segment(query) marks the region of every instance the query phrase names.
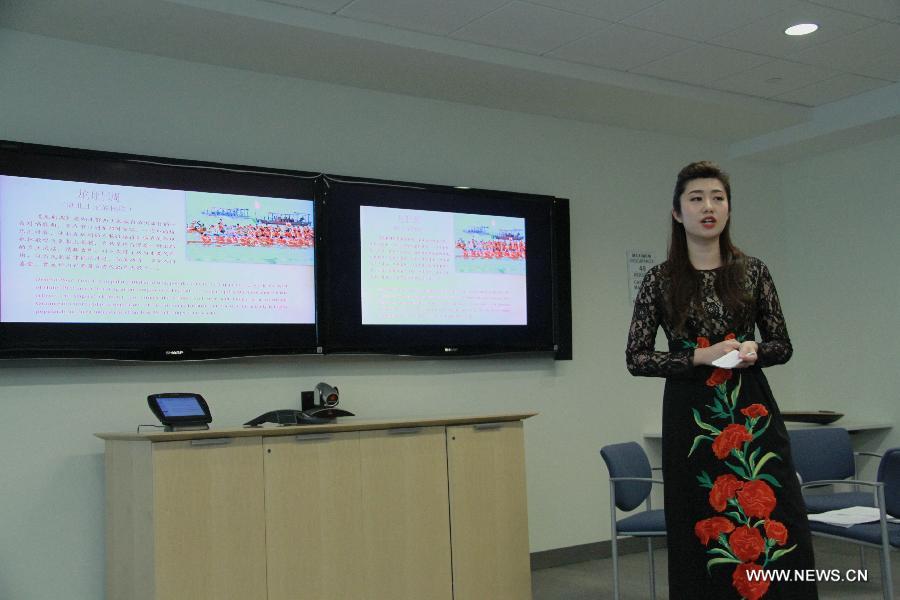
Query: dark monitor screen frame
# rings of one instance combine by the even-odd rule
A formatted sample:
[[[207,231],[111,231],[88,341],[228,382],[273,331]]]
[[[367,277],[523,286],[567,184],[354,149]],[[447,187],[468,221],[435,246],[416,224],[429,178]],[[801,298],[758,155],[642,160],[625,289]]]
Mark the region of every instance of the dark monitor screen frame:
[[[0,358],[104,358],[130,360],[176,360],[288,354],[320,353],[316,324],[178,323],[31,323],[9,322],[0,324]],[[319,175],[314,173],[76,149],[0,141],[0,174],[37,178],[166,189],[291,198],[316,201]]]
[[[568,201],[545,196],[353,178],[335,178],[328,176],[324,181],[323,204],[327,210],[318,221],[320,230],[327,241],[320,249],[320,274],[324,281],[318,303],[324,313],[322,339],[328,353],[371,353],[430,356],[495,354],[515,352],[530,353],[560,352],[559,306],[555,275],[558,258],[555,248],[560,242],[554,223],[558,212],[564,212],[567,226]],[[367,206],[518,217],[525,218],[528,249],[527,266],[527,325],[363,325],[361,311],[360,206]],[[568,236],[563,243],[568,249]]]

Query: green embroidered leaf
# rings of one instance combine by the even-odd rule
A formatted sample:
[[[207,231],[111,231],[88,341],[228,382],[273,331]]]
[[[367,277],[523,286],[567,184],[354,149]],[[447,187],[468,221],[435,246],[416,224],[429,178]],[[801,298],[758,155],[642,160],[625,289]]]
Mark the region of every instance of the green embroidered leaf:
[[[724,385],[719,385],[714,388],[715,390],[716,397],[718,400],[725,401],[726,399],[726,389]]]
[[[738,465],[734,465],[728,462],[725,462],[726,467],[727,466],[739,476],[744,479],[750,479],[746,471],[742,466]]]
[[[790,548],[784,549],[780,549],[773,553],[769,559],[769,562],[774,561],[778,559],[788,553],[796,549],[797,545],[796,544]]]
[[[739,373],[736,384],[731,393],[730,401],[730,405],[732,410],[736,408],[742,384],[742,379]]]
[[[708,554],[721,556],[732,559],[737,560],[735,556],[726,550],[722,548],[714,548],[707,551]]]
[[[730,414],[726,412],[722,411],[718,411],[720,412],[712,412],[711,416],[714,418],[719,419],[728,419],[730,418]],[[712,410],[711,406],[707,405],[707,408],[711,408],[709,409]]]
[[[713,405],[705,405],[711,412],[711,416],[715,418],[721,419],[725,419],[730,418],[730,413],[726,412],[726,407],[722,403],[720,398],[716,397]]]
[[[755,466],[755,462],[758,456],[762,449],[763,448],[757,448],[751,455],[749,458],[749,465],[752,470]]]
[[[694,451],[698,448],[702,440],[707,440],[711,442],[714,440],[710,436],[702,435],[697,435],[694,440],[691,448],[687,456],[690,457]]]
[[[771,420],[770,416],[766,421],[765,425],[758,431],[752,435],[754,440],[758,438],[765,432],[769,425]]]
[[[709,574],[711,567],[720,564],[740,564],[741,561],[731,558],[715,558],[707,562],[707,570]]]
[[[757,479],[760,471],[765,464],[765,463],[774,458],[780,460],[782,458],[777,454],[773,452],[768,452],[761,458],[753,470],[753,479]]]
[[[701,475],[697,476],[697,480],[698,480],[702,487],[707,487],[711,488],[713,485],[709,475],[706,471],[702,471]]]
[[[740,523],[744,523],[745,517],[739,513],[735,511],[729,511],[731,512],[723,513],[730,517],[736,521]]]
[[[688,340],[682,340],[683,348],[687,349],[688,348],[696,348],[698,344],[694,342],[686,341]]]
[[[755,478],[759,480],[763,480],[767,482],[775,487],[780,488],[782,487],[780,483],[770,474],[760,474]]]
[[[694,417],[694,419],[698,426],[717,435],[722,432],[719,429],[702,421],[698,410],[694,408],[692,410]]]

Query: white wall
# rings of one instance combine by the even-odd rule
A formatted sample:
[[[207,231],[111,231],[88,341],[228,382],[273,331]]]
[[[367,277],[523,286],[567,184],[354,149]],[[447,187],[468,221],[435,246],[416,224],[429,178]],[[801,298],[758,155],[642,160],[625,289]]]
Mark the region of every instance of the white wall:
[[[143,401],[148,392],[193,389],[211,401],[217,427],[234,426],[266,409],[297,405],[299,392],[324,380],[341,387],[343,404],[358,414],[372,417],[536,410],[542,414],[525,422],[531,550],[538,551],[609,539],[606,475],[596,450],[603,444],[640,438],[645,430],[659,429],[661,379],[632,379],[624,368],[624,346],[630,313],[624,253],[630,249],[665,250],[671,189],[677,169],[691,159],[723,157],[725,148],[705,142],[361,90],[138,55],[0,30],[0,138],[97,149],[559,195],[571,199],[575,361],[505,358],[436,360],[325,357],[285,358],[161,365],[100,362],[0,362],[0,463],[5,482],[0,498],[0,598],[26,599],[59,598],[93,600],[103,596],[103,446],[93,432],[126,430],[153,420]],[[797,291],[784,272],[791,267],[783,237],[780,169],[746,163],[726,164],[734,177],[736,242],[749,252],[766,258],[787,298]],[[790,365],[771,370],[775,391],[794,389]],[[804,308],[792,298],[788,318]]]
[[[783,299],[794,318],[790,324],[796,350],[794,366],[796,407],[830,409],[850,415],[859,420],[882,421],[895,425],[900,417],[900,371],[896,358],[900,354],[900,183],[900,137],[894,137],[786,165],[783,169],[783,191],[788,273],[792,292]],[[877,440],[882,448],[900,445],[900,431],[893,430]]]

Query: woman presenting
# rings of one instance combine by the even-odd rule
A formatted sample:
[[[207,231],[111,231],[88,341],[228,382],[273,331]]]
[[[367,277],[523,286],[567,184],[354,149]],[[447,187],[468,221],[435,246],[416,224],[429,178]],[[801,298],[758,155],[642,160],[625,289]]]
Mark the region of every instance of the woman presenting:
[[[743,254],[730,240],[731,193],[728,175],[711,162],[690,163],[678,174],[673,199],[671,240],[667,260],[648,271],[637,297],[626,350],[627,367],[633,375],[665,377],[662,447],[670,600],[783,599],[816,599],[816,584],[798,580],[795,570],[813,569],[813,552],[803,499],[792,462],[786,429],[762,368],[787,362],[793,352],[774,283],[761,260]],[[656,332],[662,326],[670,347],[667,352],[655,351]],[[775,570],[789,572],[790,576],[779,582],[772,575]],[[762,340],[754,340],[757,326]]]

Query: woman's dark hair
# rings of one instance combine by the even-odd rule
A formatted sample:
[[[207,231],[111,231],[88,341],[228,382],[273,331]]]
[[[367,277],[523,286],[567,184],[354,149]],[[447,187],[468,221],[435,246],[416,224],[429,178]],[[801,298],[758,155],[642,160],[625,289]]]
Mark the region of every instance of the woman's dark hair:
[[[732,314],[739,315],[748,302],[747,293],[743,285],[745,267],[742,252],[731,243],[730,236],[732,197],[729,177],[717,164],[707,161],[698,161],[685,166],[678,174],[673,195],[673,209],[676,213],[681,214],[681,197],[689,181],[708,178],[720,180],[729,203],[729,218],[719,238],[719,245],[722,267],[715,281],[715,291],[722,303]],[[669,312],[676,331],[683,330],[690,308],[700,300],[700,275],[690,262],[684,225],[673,217],[670,242],[666,266],[669,282]]]

